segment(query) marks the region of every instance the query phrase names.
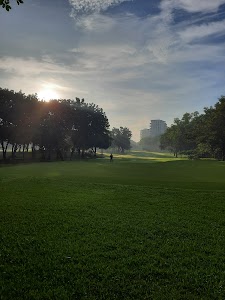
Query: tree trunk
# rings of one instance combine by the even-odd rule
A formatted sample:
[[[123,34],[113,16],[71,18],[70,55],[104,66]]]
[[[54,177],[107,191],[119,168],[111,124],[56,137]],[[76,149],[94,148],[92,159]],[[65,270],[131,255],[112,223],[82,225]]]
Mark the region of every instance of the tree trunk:
[[[71,150],[70,160],[72,160],[73,159],[73,155],[75,150],[74,146]]]
[[[46,149],[41,148],[40,150],[41,152],[41,160],[46,160]]]
[[[61,150],[59,150],[59,156],[62,162],[63,160],[64,162],[64,158]]]
[[[7,153],[6,155],[7,151],[5,150],[3,150],[3,160],[6,161],[7,159]]]
[[[6,142],[6,146],[4,146],[4,141],[1,141],[1,145],[3,154],[3,160],[6,161],[7,159],[7,152],[8,142]]]
[[[15,158],[15,155],[18,147],[17,143],[16,143],[12,145],[12,158]]]
[[[59,149],[56,150],[57,155],[57,159],[59,159],[63,161],[64,159],[63,158],[62,151]]]
[[[36,159],[35,158],[35,146],[36,145],[32,144],[32,160]]]
[[[22,153],[23,161],[25,157],[25,146],[27,145],[23,144]]]
[[[48,154],[48,158],[47,158],[49,162],[51,159],[51,149],[49,147]]]
[[[222,161],[225,161],[225,146],[222,150]]]

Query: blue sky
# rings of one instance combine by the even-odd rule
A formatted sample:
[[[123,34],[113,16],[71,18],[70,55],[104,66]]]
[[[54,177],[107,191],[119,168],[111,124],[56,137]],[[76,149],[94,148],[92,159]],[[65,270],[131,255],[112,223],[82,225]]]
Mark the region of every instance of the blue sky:
[[[94,102],[104,109],[109,119],[111,127],[126,126],[132,130],[134,140],[139,141],[139,130],[148,127],[151,119],[164,119],[169,126],[175,117],[181,117],[185,112],[202,111],[203,107],[213,105],[221,95],[225,95],[225,0],[61,0],[24,0],[24,4],[19,6],[13,4],[10,13],[0,9],[0,86],[29,93],[37,93],[41,96],[54,95],[60,98],[84,98],[88,102]]]

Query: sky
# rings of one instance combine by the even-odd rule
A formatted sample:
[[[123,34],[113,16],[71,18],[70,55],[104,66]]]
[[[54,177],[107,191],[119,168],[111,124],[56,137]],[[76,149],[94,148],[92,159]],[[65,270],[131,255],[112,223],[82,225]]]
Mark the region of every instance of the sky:
[[[225,0],[24,0],[24,4],[18,5],[13,3],[10,13],[0,8],[0,87],[17,91],[21,90],[26,94],[37,93],[41,99],[60,98],[67,99],[84,98],[86,102],[98,104],[106,113],[111,127],[126,126],[133,132],[132,140],[139,141],[141,129],[149,127],[150,119],[163,119],[170,126],[176,117],[181,118],[185,112],[203,112],[203,108],[215,104],[220,96],[225,94]]]

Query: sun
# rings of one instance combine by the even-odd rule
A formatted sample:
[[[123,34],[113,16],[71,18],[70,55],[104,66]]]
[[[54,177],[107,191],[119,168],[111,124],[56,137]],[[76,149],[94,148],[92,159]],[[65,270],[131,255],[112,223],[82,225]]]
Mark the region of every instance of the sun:
[[[50,88],[45,88],[41,90],[38,94],[39,99],[41,100],[48,101],[52,99],[59,99],[59,95],[58,94],[54,89]]]

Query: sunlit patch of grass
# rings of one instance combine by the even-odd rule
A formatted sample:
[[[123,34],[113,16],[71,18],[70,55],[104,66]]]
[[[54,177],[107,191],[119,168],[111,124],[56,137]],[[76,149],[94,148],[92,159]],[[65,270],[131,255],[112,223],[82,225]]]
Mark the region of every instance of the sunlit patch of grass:
[[[176,158],[170,153],[161,153],[145,151],[131,151],[131,152],[123,154],[116,154],[118,153],[113,154],[114,158],[114,159],[118,159],[124,162],[148,162],[152,163],[153,162],[165,162],[170,161],[185,160],[188,158],[184,157],[180,157]],[[111,154],[105,153],[105,157],[109,158],[109,155]]]
[[[157,152],[143,151],[139,151],[135,150],[131,152],[133,156],[142,157],[154,157],[161,158],[159,157],[164,158],[175,158],[173,154],[172,153],[162,152]]]

